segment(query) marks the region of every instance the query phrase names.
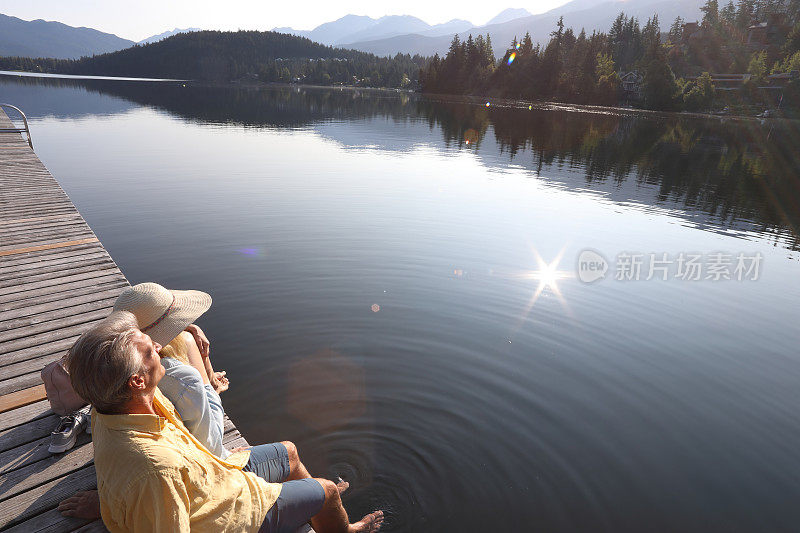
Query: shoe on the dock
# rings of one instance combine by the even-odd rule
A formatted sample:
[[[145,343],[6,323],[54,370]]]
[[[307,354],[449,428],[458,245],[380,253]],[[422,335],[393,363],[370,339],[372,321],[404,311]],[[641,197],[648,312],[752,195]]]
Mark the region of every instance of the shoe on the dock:
[[[51,453],[62,453],[72,448],[75,444],[77,437],[82,430],[86,429],[90,421],[90,406],[87,406],[66,416],[62,417],[57,427],[51,434],[51,442],[48,449]]]

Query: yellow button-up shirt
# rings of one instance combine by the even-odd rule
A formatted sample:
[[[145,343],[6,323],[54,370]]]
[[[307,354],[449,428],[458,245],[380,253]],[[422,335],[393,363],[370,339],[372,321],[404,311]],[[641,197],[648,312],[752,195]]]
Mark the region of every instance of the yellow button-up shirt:
[[[212,454],[190,434],[178,417],[171,403],[156,388],[154,405],[157,415],[144,414],[110,415],[92,412],[92,438],[103,522],[110,531],[161,532],[195,531],[199,532],[258,531],[268,510],[272,507],[281,491],[281,485],[267,482],[255,474],[241,470],[249,457],[249,452],[234,454],[225,461]]]

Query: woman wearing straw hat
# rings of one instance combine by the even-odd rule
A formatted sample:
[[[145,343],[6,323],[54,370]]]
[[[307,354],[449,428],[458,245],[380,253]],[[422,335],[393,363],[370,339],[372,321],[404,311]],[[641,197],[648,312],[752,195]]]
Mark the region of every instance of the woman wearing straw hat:
[[[210,359],[210,344],[200,328],[192,324],[211,307],[212,299],[207,293],[193,290],[169,290],[156,283],[141,283],[127,289],[120,294],[114,306],[114,311],[128,311],[134,315],[142,332],[147,334],[155,342],[164,347],[161,352],[165,375],[159,385],[161,392],[172,402],[186,427],[208,450],[224,459],[230,454],[222,444],[224,429],[224,412],[219,393],[227,389],[229,384],[224,372],[214,372]]]

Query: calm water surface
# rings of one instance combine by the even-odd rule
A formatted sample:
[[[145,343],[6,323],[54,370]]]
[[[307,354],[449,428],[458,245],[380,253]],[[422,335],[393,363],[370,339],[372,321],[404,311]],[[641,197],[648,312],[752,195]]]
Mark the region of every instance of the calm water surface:
[[[798,123],[491,106],[388,92],[297,88],[219,88],[169,83],[43,80],[0,77],[0,99],[23,107],[31,119],[34,146],[132,283],[148,281],[211,292],[215,305],[199,322],[211,338],[215,365],[227,371],[233,385],[223,398],[227,410],[251,443],[293,439],[311,472],[352,482],[344,502],[352,518],[378,507],[387,510],[389,531],[790,531],[800,523],[800,336]],[[762,256],[758,280],[675,280],[676,264],[669,265],[668,279],[647,279],[650,252],[676,259],[681,252],[703,254],[741,254]],[[585,284],[575,277],[578,254],[586,248],[600,253],[610,264],[605,279]],[[617,281],[626,254],[645,254],[640,280]],[[550,264],[558,259],[559,281],[543,280],[537,257]]]

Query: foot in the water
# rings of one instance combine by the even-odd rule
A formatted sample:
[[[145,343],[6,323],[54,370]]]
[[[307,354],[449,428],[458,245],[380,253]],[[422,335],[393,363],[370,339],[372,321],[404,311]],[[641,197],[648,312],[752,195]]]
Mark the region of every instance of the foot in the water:
[[[382,525],[384,518],[383,511],[377,510],[363,517],[360,521],[350,525],[349,528],[348,533],[373,533],[378,531]]]
[[[338,477],[336,483],[337,488],[340,495],[346,491],[349,487],[350,486],[349,482],[344,481],[341,477]]]
[[[100,509],[99,494],[96,490],[78,492],[74,495],[60,502],[57,508],[63,516],[92,520],[101,519],[101,514]]]

